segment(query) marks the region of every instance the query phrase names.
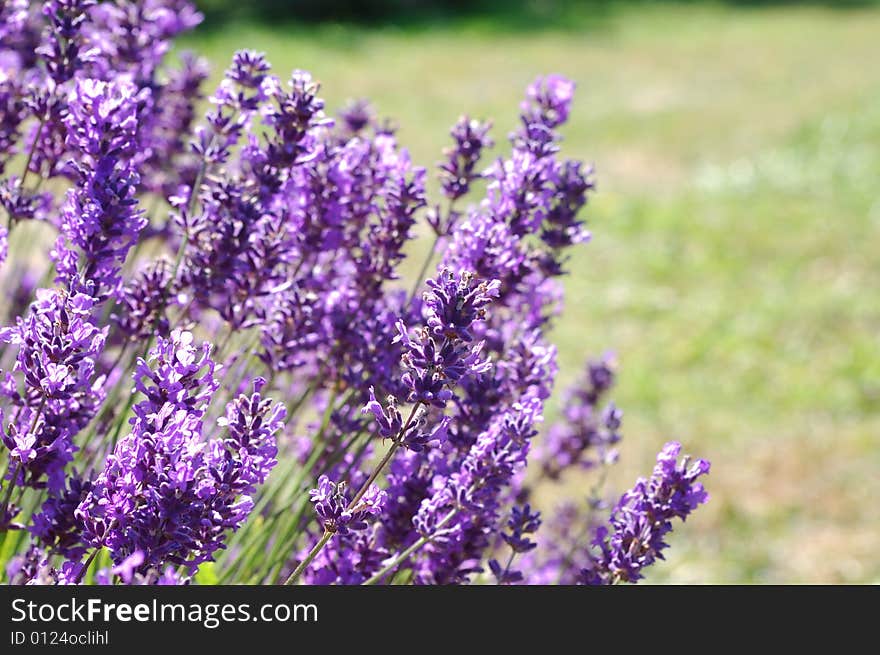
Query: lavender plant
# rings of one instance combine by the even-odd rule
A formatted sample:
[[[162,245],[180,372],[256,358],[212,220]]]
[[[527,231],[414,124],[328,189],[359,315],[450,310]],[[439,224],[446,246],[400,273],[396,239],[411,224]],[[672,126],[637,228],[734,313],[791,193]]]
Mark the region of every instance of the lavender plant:
[[[610,584],[636,581],[664,552],[666,534],[708,498],[700,481],[710,464],[683,458],[675,441],[663,447],[653,474],[611,503],[602,484],[621,435],[622,412],[606,399],[616,376],[613,357],[588,362],[583,379],[565,395],[560,421],[543,430],[544,414],[557,374],[556,350],[546,337],[560,312],[566,261],[590,236],[580,215],[594,186],[590,168],[561,156],[561,130],[570,114],[575,84],[552,74],[529,86],[508,153],[486,164],[483,157],[494,145],[490,123],[463,116],[455,125],[437,172],[440,199],[428,200],[427,170],[414,164],[392,129],[361,99],[328,116],[317,81],[301,70],[279,80],[261,53],[239,51],[215,91],[205,92],[206,64],[188,52],[171,61],[172,40],[202,20],[187,0],[48,0],[42,3],[8,0],[0,6],[0,275],[6,293],[0,332],[0,433],[3,445],[0,497],[0,559],[11,584],[185,584],[210,578],[231,583],[288,584]],[[589,498],[541,511],[538,487],[556,484],[577,469],[596,477]],[[405,280],[400,265],[426,234],[430,243],[418,276]]]

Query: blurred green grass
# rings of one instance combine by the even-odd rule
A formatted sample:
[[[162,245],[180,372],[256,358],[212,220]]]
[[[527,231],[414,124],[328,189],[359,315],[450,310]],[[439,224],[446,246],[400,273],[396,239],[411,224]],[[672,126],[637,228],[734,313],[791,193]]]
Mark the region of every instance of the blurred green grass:
[[[579,90],[571,122],[565,131],[564,154],[594,163],[599,190],[586,211],[595,239],[571,260],[564,317],[553,334],[561,355],[561,387],[573,379],[585,357],[613,349],[622,365],[614,399],[625,411],[625,438],[610,487],[619,491],[648,470],[665,439],[678,438],[689,451],[712,460],[711,504],[674,532],[668,561],[653,568],[649,582],[776,583],[880,582],[880,348],[880,66],[880,11],[867,9],[642,6],[615,11],[573,29],[495,30],[481,18],[417,30],[373,27],[224,24],[222,29],[203,28],[183,44],[211,58],[219,74],[236,48],[265,50],[279,75],[300,67],[320,78],[330,109],[350,98],[366,97],[400,125],[399,137],[420,164],[431,166],[447,142],[447,130],[461,112],[494,119],[499,143],[514,126],[522,90],[538,73],[561,72],[577,80]],[[586,481],[571,479],[560,493],[579,493]]]

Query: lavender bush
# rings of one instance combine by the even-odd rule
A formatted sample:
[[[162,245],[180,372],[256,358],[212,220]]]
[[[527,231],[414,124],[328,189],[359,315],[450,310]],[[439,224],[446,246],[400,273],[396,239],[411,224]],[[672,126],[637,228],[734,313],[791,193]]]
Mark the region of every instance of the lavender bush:
[[[508,154],[486,165],[482,156],[493,144],[490,124],[462,117],[438,168],[440,198],[428,202],[426,169],[414,165],[392,129],[360,101],[329,117],[312,76],[300,70],[281,81],[260,53],[238,51],[200,119],[207,66],[193,55],[169,56],[173,39],[202,20],[186,0],[52,0],[42,3],[8,0],[0,7],[0,273],[6,291],[0,340],[0,419],[5,465],[0,492],[0,552],[12,584],[184,584],[190,582],[353,584],[563,583],[606,584],[637,581],[664,551],[666,534],[708,498],[699,480],[709,469],[708,462],[681,457],[678,443],[666,444],[651,476],[609,504],[601,483],[619,442],[622,413],[606,398],[616,375],[612,358],[587,362],[582,380],[565,395],[561,420],[540,435],[544,410],[557,374],[556,351],[545,335],[562,309],[560,279],[571,251],[590,239],[580,213],[594,187],[589,167],[560,156],[560,130],[569,116],[575,84],[552,74],[529,86]],[[539,513],[532,489],[561,482],[572,470],[592,470],[597,482],[587,498]],[[427,233],[432,244],[417,279],[404,283],[399,271],[412,239]]]

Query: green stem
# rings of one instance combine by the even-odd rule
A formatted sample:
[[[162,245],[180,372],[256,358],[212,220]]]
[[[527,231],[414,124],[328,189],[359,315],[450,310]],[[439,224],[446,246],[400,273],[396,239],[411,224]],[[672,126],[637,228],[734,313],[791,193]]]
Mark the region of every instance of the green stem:
[[[192,188],[190,197],[187,206],[187,220],[188,222],[195,208],[198,198],[198,193],[207,171],[207,161],[202,159],[201,165],[198,172]],[[183,238],[177,252],[172,272],[171,279],[172,284],[176,279],[183,260],[185,251],[189,241],[189,229],[184,230]]]
[[[235,559],[227,558],[219,559],[219,582],[223,584],[232,579],[238,579],[237,574],[243,571],[250,564],[259,567],[260,561],[265,562],[264,558],[252,559],[256,553],[263,553],[269,540],[275,534],[275,530],[269,529],[270,521],[275,521],[281,515],[280,511],[264,518],[263,514],[266,509],[283,490],[283,485],[277,481],[292,479],[295,471],[299,465],[295,458],[291,457],[278,467],[272,471],[273,485],[264,488],[251,513],[252,519],[231,536],[225,553],[236,552]]]
[[[413,407],[406,422],[399,432],[388,451],[349,503],[347,509],[352,510],[368,490],[370,486],[378,477],[395,454],[419,407],[423,403],[417,402]],[[325,532],[324,537],[318,542],[306,558],[284,584],[291,584],[300,576],[302,572],[321,551],[333,534]]]
[[[274,536],[277,540],[267,555],[263,554],[263,565],[259,571],[267,574],[273,567],[283,565],[289,551],[285,544],[292,543],[304,512],[308,503],[307,495],[295,503],[293,508],[283,504],[271,517],[274,526],[273,530],[265,529],[261,539],[248,546],[248,554],[262,545],[265,551],[265,544]],[[313,451],[305,465],[301,467],[298,475],[293,478],[292,483],[273,495],[278,496],[282,499],[291,497],[291,495],[304,496],[309,486],[303,487],[305,472],[310,471],[326,449],[326,442],[318,445]]]
[[[435,229],[434,234],[434,239],[426,257],[422,264],[420,271],[416,277],[408,298],[407,305],[411,303],[424,279],[429,266],[433,259],[438,244],[441,236]],[[447,210],[447,218],[451,216],[454,210],[455,200],[450,200]]]
[[[265,564],[262,570],[268,571],[278,564],[282,564],[288,550],[286,545],[292,542],[292,538],[299,526],[301,517],[307,503],[303,501],[299,503],[299,507],[291,512],[288,507],[283,507],[276,512],[274,520],[279,516],[284,515],[284,520],[276,524],[274,530],[264,530],[262,542],[266,543],[271,536],[276,537],[276,542],[264,560]],[[321,425],[313,440],[317,445],[313,450],[307,462],[299,471],[291,483],[284,488],[292,491],[281,494],[281,498],[288,497],[292,493],[303,493],[301,487],[307,474],[311,471],[328,446],[327,442],[322,438],[329,424],[336,405],[337,395],[334,390],[328,399],[328,403],[323,415]],[[343,398],[341,406],[349,401],[354,391],[351,391]],[[247,552],[249,555],[258,540],[249,545]]]
[[[349,504],[348,509],[352,509],[368,490],[370,486],[378,477],[396,453],[402,442],[404,436],[409,428],[416,413],[422,402],[420,401],[415,403],[406,422],[403,426],[386,454],[373,471],[370,476],[364,483]]]
[[[320,552],[333,535],[331,532],[325,531],[320,540],[315,545],[306,557],[296,568],[284,583],[286,585],[293,585]]]
[[[409,547],[398,555],[395,559],[362,584],[367,585],[374,585],[381,581],[385,576],[396,568],[413,554],[419,550],[436,537],[436,531],[445,526],[457,513],[460,510],[456,507],[447,514],[435,527],[435,532],[430,535],[424,536],[415,542]]]

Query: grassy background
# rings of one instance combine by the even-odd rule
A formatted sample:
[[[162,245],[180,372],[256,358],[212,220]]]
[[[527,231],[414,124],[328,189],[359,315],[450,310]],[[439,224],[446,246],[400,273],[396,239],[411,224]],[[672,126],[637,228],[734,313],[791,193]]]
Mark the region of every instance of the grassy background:
[[[210,21],[184,43],[212,59],[219,73],[237,47],[265,50],[279,75],[303,67],[319,78],[331,109],[350,98],[367,97],[400,125],[399,136],[420,163],[431,166],[447,142],[447,130],[460,113],[494,118],[499,142],[513,127],[522,90],[538,73],[561,72],[577,80],[579,91],[563,151],[595,164],[599,189],[587,212],[595,238],[571,263],[566,313],[554,335],[561,352],[562,385],[573,379],[585,357],[613,348],[622,366],[615,398],[626,414],[621,461],[610,480],[617,491],[648,470],[665,439],[678,438],[690,452],[712,459],[711,503],[674,534],[669,559],[649,574],[652,582],[880,582],[880,347],[880,66],[880,11],[868,8],[707,6],[643,3],[627,10],[618,3],[587,3],[581,11],[569,2],[565,20],[523,22],[491,14],[367,27]],[[577,492],[587,482],[573,479],[559,493]]]

